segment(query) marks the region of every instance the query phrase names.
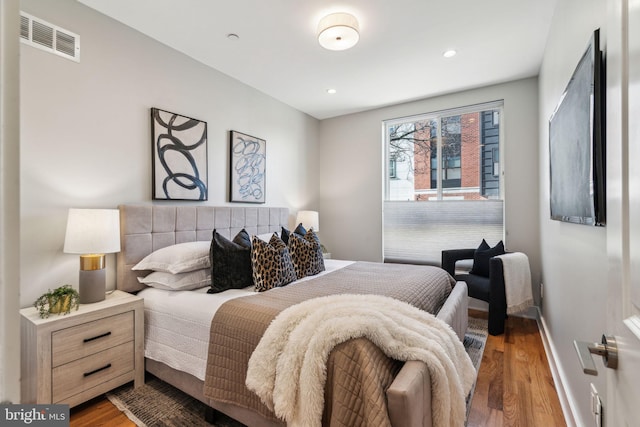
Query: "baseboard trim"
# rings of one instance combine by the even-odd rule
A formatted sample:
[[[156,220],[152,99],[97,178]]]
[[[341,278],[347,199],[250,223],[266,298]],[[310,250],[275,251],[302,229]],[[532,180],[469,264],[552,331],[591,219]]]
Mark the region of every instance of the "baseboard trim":
[[[488,312],[488,308],[489,306],[487,302],[471,297],[468,297],[468,308],[485,312]],[[539,316],[537,306],[531,306],[526,310],[515,314],[511,314],[508,316],[528,318],[538,320]]]
[[[536,306],[537,317],[536,318],[540,332],[544,349],[546,354],[552,376],[553,377],[567,427],[575,427],[578,425],[576,421],[578,418],[577,413],[577,409],[574,403],[575,401],[570,391],[565,386],[567,383],[566,376],[557,361],[557,353],[556,348],[551,337],[546,334],[547,329],[545,320]]]

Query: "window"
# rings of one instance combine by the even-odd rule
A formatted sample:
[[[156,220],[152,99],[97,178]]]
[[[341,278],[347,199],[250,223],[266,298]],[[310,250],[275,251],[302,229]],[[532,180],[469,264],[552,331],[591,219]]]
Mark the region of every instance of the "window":
[[[499,177],[499,159],[498,148],[494,148],[492,149],[493,169],[493,176],[495,177]]]
[[[384,259],[439,264],[441,249],[476,247],[484,237],[492,244],[503,238],[503,204],[501,199],[500,146],[502,101],[388,121],[384,125],[385,152],[386,158],[384,210]]]
[[[434,175],[437,176],[438,170],[437,166],[438,148],[440,148],[441,158],[442,188],[457,188],[461,186],[461,133],[460,120],[461,116],[453,116],[441,118],[441,135],[432,146],[431,155],[432,159],[432,188],[438,188],[438,180],[433,178]]]
[[[397,178],[396,167],[397,167],[396,163],[396,159],[392,157],[392,158],[389,159],[389,177],[390,179],[394,179]]]

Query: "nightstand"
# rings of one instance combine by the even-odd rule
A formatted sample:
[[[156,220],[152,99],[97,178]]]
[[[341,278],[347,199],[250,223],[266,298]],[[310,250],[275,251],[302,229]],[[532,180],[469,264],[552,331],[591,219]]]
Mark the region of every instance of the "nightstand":
[[[104,301],[88,304],[81,304],[78,310],[73,309],[69,314],[61,315],[54,314],[45,319],[41,319],[35,306],[20,310],[21,318],[22,383],[21,388],[21,403],[35,403],[39,404],[56,403],[68,404],[72,407],[133,380],[136,388],[144,383],[144,317],[143,298],[117,290],[109,294]]]

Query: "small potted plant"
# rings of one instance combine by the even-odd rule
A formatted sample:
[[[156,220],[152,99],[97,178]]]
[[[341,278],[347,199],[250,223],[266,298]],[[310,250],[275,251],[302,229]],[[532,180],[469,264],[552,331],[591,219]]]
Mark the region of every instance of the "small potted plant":
[[[79,307],[79,292],[67,284],[52,290],[50,290],[41,296],[34,302],[34,306],[38,309],[41,318],[48,318],[51,313],[59,313],[68,314],[75,307],[76,311]]]

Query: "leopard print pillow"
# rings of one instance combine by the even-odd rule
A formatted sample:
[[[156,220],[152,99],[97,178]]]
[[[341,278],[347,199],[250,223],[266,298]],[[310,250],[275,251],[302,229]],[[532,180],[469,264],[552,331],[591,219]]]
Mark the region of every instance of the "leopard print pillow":
[[[260,292],[288,284],[297,279],[295,269],[288,248],[280,238],[274,234],[268,243],[255,236],[252,238],[251,256],[253,271],[253,280],[256,291]]]
[[[302,237],[295,233],[290,234],[288,246],[298,280],[303,277],[315,275],[325,270],[324,260],[321,247],[319,240],[313,231],[310,230]]]

